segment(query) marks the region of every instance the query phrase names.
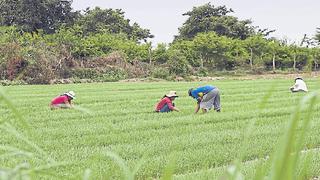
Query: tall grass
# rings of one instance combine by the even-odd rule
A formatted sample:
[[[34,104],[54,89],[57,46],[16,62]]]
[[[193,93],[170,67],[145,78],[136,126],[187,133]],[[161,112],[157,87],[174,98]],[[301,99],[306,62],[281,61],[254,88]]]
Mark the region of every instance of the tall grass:
[[[24,119],[21,113],[16,109],[14,104],[9,100],[3,90],[0,86],[0,103],[3,103],[12,113],[17,121],[17,123],[13,123],[21,127],[21,129],[27,129],[27,134],[21,130],[17,130],[12,124],[13,122],[8,119],[0,119],[0,128],[2,132],[5,132],[13,137],[24,144],[24,147],[16,147],[3,144],[0,143],[0,150],[4,153],[0,154],[0,159],[9,159],[18,157],[22,157],[22,161],[12,168],[8,168],[0,167],[0,180],[23,179],[31,179],[36,174],[46,173],[46,175],[51,175],[47,171],[49,169],[68,165],[71,163],[63,162],[58,162],[53,159],[50,155],[29,138],[32,133],[30,126]],[[37,162],[38,166],[33,166],[32,160],[33,161]],[[51,174],[52,177],[59,177],[55,174]],[[23,149],[30,147],[30,151]]]
[[[1,92],[0,103],[12,113],[15,121],[0,117],[0,124],[1,132],[6,132],[6,136],[11,136],[14,143],[0,143],[0,160],[7,163],[0,166],[0,179],[34,179],[38,178],[53,179],[97,179],[106,178],[139,179],[151,178],[158,179],[174,179],[182,174],[185,179],[195,179],[189,173],[215,168],[222,172],[227,171],[221,179],[247,179],[247,162],[252,161],[254,174],[249,178],[260,179],[307,179],[313,177],[310,172],[311,162],[314,158],[313,154],[304,149],[305,143],[318,96],[316,93],[308,93],[294,109],[282,107],[275,109],[270,109],[273,102],[278,102],[279,94],[273,95],[280,89],[276,83],[262,93],[259,88],[252,87],[252,94],[264,95],[262,98],[242,95],[242,91],[225,92],[232,87],[239,84],[231,81],[218,83],[227,90],[222,93],[222,106],[227,110],[219,114],[212,112],[201,116],[189,115],[194,105],[191,99],[184,97],[183,90],[187,87],[195,84],[172,83],[164,84],[140,84],[136,85],[128,84],[81,85],[87,88],[83,92],[90,93],[78,98],[78,102],[86,107],[92,107],[92,111],[78,106],[73,110],[46,112],[45,108],[38,110],[45,112],[37,117],[49,116],[43,120],[27,121],[23,119],[27,108],[20,110],[2,90]],[[272,153],[268,151],[248,152],[253,146],[252,140],[254,135],[265,132],[256,131],[260,127],[274,127],[272,126],[260,126],[275,121],[284,122],[286,125],[286,120],[280,121],[282,117],[287,118],[293,112],[287,125],[282,131],[283,137],[274,148]],[[183,113],[161,114],[154,114],[145,109],[155,102],[147,104],[150,99],[145,99],[146,94],[155,98],[161,97],[164,88],[175,89],[176,85],[181,96],[176,105],[186,107]],[[257,111],[247,108],[243,101],[254,104]],[[235,112],[239,104],[248,112],[241,113]],[[33,137],[40,133],[47,132],[41,141]],[[231,144],[226,146],[224,142],[216,143],[205,138],[212,138],[216,141],[224,141]],[[269,147],[273,141],[269,144],[265,145],[263,141],[257,141],[263,147]],[[279,134],[271,134],[270,138],[277,138]],[[66,121],[61,120],[60,114],[66,117]],[[101,174],[97,173],[97,167],[101,167]],[[235,147],[234,150],[223,149],[227,147]],[[77,157],[69,159],[75,152]],[[196,179],[206,179],[205,175]],[[44,128],[37,131],[37,126]],[[76,89],[77,85],[69,85]],[[231,97],[232,92],[237,95]],[[117,176],[110,176],[115,172]],[[275,118],[270,120],[269,116]],[[127,104],[117,103],[126,102]]]
[[[272,158],[267,157],[261,165],[256,168],[255,180],[266,179],[274,180],[295,179],[303,179],[312,178],[307,176],[308,168],[310,164],[311,155],[307,155],[303,160],[301,157],[303,147],[303,143],[310,123],[310,120],[315,109],[314,108],[319,95],[315,92],[304,96],[294,111],[291,120],[286,128],[285,133],[278,145],[276,147],[274,152],[271,157]],[[227,179],[237,180],[244,179],[244,176],[241,172],[241,163],[238,161],[236,161],[235,165],[230,166],[227,171]],[[263,109],[265,105],[273,90],[273,88],[271,88],[263,99],[259,107]],[[253,127],[254,123],[251,123],[248,128],[246,132],[246,138],[244,138],[244,142],[246,142],[248,136],[251,131],[253,131]],[[299,129],[299,122],[302,125]],[[239,151],[244,154],[244,150]],[[304,111],[304,115],[302,115],[302,111]]]

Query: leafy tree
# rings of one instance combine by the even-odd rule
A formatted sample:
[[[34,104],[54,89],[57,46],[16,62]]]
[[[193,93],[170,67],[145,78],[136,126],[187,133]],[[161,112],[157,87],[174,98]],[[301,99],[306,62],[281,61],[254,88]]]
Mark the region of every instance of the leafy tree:
[[[310,64],[311,58],[310,53],[310,49],[305,47],[302,47],[298,46],[296,50],[295,57],[296,55],[296,66],[295,64],[296,69],[300,70],[304,70],[302,69],[307,68],[308,70],[312,70],[310,69],[309,69],[308,65]],[[291,50],[291,56],[293,56],[294,51],[293,53]]]
[[[298,46],[295,44],[292,44],[288,45],[288,46],[290,53],[293,63],[292,67],[294,72],[295,70],[296,72],[297,64],[297,59],[299,52],[299,46]]]
[[[202,6],[195,7],[190,11],[182,15],[189,17],[180,29],[179,27],[179,35],[174,38],[177,39],[191,39],[197,35],[197,33],[214,31],[217,35],[230,37],[233,38],[245,39],[253,34],[254,34],[254,27],[250,24],[253,23],[249,20],[245,20],[241,21],[236,17],[227,15],[234,10],[229,9],[225,6],[220,6],[216,7],[208,3]]]
[[[211,33],[201,33],[196,36],[193,41],[194,41],[194,47],[195,49],[198,53],[200,57],[201,61],[203,65],[201,67],[205,65],[210,68],[216,68],[220,70],[227,69],[231,69],[228,65],[228,59],[226,56],[226,52],[228,48],[229,43],[231,39],[228,38],[224,36],[219,36],[215,33],[213,32],[209,32]]]
[[[186,75],[189,71],[189,66],[188,61],[187,61],[185,56],[180,51],[176,50],[171,50],[173,51],[169,51],[169,61],[168,59],[169,70],[170,74],[181,75]]]
[[[166,63],[169,57],[168,56],[167,49],[167,45],[162,43],[158,44],[156,48],[153,50],[152,55],[153,53],[153,58],[155,61],[156,62],[161,64]]]
[[[315,71],[318,70],[320,57],[320,49],[316,47],[310,49],[311,59],[312,57],[313,66]]]
[[[226,66],[230,69],[235,68],[235,66],[243,65],[246,64],[246,60],[249,59],[249,54],[245,46],[245,42],[243,40],[235,39],[231,39],[228,43],[227,49],[225,54],[228,60],[228,65]]]
[[[150,30],[141,28],[137,23],[133,23],[133,25],[130,25],[130,20],[124,18],[124,12],[120,9],[102,9],[98,7],[92,10],[86,9],[84,15],[79,19],[77,23],[83,30],[83,34],[87,35],[91,33],[101,33],[124,34],[130,39],[138,41],[138,40],[142,40],[146,41],[147,38],[151,38],[155,37],[150,33]]]
[[[249,53],[249,63],[252,70],[254,65],[254,64],[258,64],[260,61],[260,64],[263,60],[263,56],[266,54],[267,50],[268,43],[267,40],[260,35],[256,35],[248,38],[244,41],[244,46],[247,50]],[[258,61],[255,63],[253,62]]]
[[[317,42],[318,40],[318,44],[320,44],[320,28],[317,28],[317,30],[316,34],[314,38]]]
[[[202,65],[200,58],[198,54],[199,54],[196,50],[194,46],[194,42],[189,40],[177,40],[179,41],[175,41],[170,45],[169,50],[177,50],[184,54],[189,64],[194,67],[198,67]]]
[[[276,69],[276,59],[278,54],[279,56],[280,52],[281,45],[278,41],[274,40],[272,40],[268,42],[268,45],[269,55],[271,55],[272,61],[272,69],[274,73]]]
[[[79,12],[72,12],[71,0],[0,0],[0,25],[7,26],[17,26],[24,32],[37,32],[40,28],[46,33],[54,33],[58,29],[60,25],[65,24],[71,24],[77,16]]]

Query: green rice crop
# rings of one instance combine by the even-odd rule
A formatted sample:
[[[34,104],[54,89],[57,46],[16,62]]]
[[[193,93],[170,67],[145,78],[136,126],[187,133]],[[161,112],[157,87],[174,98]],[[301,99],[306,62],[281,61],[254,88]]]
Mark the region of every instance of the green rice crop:
[[[109,83],[54,85],[40,85],[3,87],[4,94],[0,100],[0,179],[21,178],[66,179],[136,179],[172,178],[177,179],[216,179],[220,177],[226,177],[238,169],[240,175],[248,179],[253,179],[258,174],[256,170],[269,163],[281,145],[281,137],[285,137],[288,127],[295,114],[298,105],[307,93],[291,93],[288,88],[293,84],[293,80],[284,79],[272,80],[257,79],[259,80],[225,80],[210,82],[163,82],[141,83]],[[297,133],[293,138],[305,131],[305,137],[301,143],[302,151],[299,161],[306,161],[299,166],[304,178],[311,178],[320,175],[319,151],[320,145],[320,123],[319,119],[320,111],[319,99],[315,100],[311,113],[308,109],[310,102],[302,105],[299,110],[299,117],[306,117],[310,114],[310,120],[306,129],[300,120],[295,128]],[[196,102],[187,95],[188,88],[209,84],[219,87],[221,94],[222,113],[212,111],[206,114],[193,114]],[[181,112],[159,114],[153,112],[154,106],[161,97],[170,90],[175,90],[180,97],[174,102]],[[75,90],[77,98],[74,102],[77,108],[51,111],[48,105],[52,98],[67,90]],[[319,79],[313,78],[306,80],[309,90],[316,93],[320,88]],[[267,172],[272,171],[272,163],[264,168]]]

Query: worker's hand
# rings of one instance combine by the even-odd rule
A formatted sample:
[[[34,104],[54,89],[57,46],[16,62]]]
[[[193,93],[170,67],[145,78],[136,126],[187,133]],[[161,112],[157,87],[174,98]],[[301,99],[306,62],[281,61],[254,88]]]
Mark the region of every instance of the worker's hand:
[[[201,102],[202,98],[200,97],[198,97],[197,100],[198,104]]]

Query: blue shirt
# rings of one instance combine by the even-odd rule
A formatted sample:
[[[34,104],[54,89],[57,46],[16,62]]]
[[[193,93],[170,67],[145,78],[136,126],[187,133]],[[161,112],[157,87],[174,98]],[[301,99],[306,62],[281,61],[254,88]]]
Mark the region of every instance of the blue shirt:
[[[198,87],[198,88],[191,91],[191,94],[193,98],[198,99],[200,97],[201,97],[214,89],[215,89],[215,87],[210,85],[205,85],[207,86]]]

